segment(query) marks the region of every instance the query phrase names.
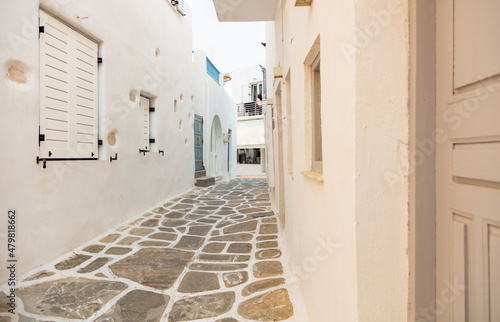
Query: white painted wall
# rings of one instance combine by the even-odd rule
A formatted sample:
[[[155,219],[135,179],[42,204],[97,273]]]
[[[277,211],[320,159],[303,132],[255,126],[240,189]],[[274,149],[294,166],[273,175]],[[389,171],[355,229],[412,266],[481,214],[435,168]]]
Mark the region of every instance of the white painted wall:
[[[210,162],[211,128],[216,115],[220,119],[222,133],[227,133],[230,128],[232,132],[228,151],[228,143],[223,143],[220,137],[221,144],[220,163],[220,170],[216,176],[221,176],[224,180],[228,180],[236,176],[236,143],[238,139],[237,130],[236,105],[225,90],[223,86],[218,84],[207,74],[206,63],[206,53],[202,51],[193,52],[194,72],[193,91],[196,98],[193,103],[193,112],[204,117],[203,131],[204,137],[204,162],[207,171],[207,175],[212,173],[213,166]],[[228,169],[228,152],[229,154],[229,172]],[[221,73],[221,84],[223,83]]]
[[[370,1],[344,2],[314,0],[311,7],[294,7],[294,1],[279,1],[274,22],[267,23],[267,70],[272,71],[273,67],[282,66],[284,76],[291,72],[291,91],[292,115],[286,115],[286,78],[275,80],[271,71],[268,75],[268,97],[281,92],[282,110],[285,118],[282,129],[275,130],[275,135],[281,131],[284,135],[283,151],[279,151],[277,142],[268,156],[269,166],[279,161],[278,154],[282,152],[286,167],[288,130],[285,119],[293,120],[293,169],[287,169],[283,184],[277,179],[279,163],[270,174],[275,187],[270,189],[275,209],[279,210],[279,189],[285,189],[284,219],[288,250],[297,274],[311,321],[407,321],[408,285],[408,159],[407,147],[408,137],[408,13],[406,1]],[[321,45],[322,97],[323,174],[321,180],[305,174],[310,170],[310,117],[305,106],[308,99],[304,85],[306,81],[304,61],[319,34]],[[396,174],[401,179],[395,188],[386,179],[388,173]],[[266,131],[269,137],[272,133],[269,121]],[[278,97],[274,96],[275,116]]]
[[[230,94],[232,98],[236,104],[251,102],[252,101],[251,96],[250,84],[253,83],[261,82],[263,78],[263,74],[261,68],[257,65],[253,65],[249,66],[246,66],[232,71],[231,74],[232,79],[225,86],[226,89]],[[264,62],[261,63],[264,65]]]
[[[169,1],[159,0],[128,1],[126,5],[120,0],[54,1],[51,0],[0,1],[0,26],[3,31],[0,36],[0,63],[4,72],[0,73],[0,96],[3,102],[0,123],[3,152],[0,157],[2,176],[0,188],[0,208],[5,214],[10,207],[19,211],[17,248],[19,275],[64,253],[163,200],[186,190],[194,185],[194,157],[191,98],[193,94],[192,83],[191,40],[191,9],[188,1],[186,17],[181,17]],[[97,161],[48,162],[46,170],[34,161],[38,155],[39,89],[38,10],[40,6],[81,31],[100,41],[99,52],[104,62],[99,69],[99,136],[104,142]],[[165,150],[165,156],[155,153],[139,154],[138,150],[140,137],[138,133],[139,94],[142,90],[155,98],[155,109],[152,130],[157,143],[155,149]],[[9,68],[8,60],[16,60],[23,66],[27,82],[20,84],[7,80],[5,71]],[[116,131],[116,146],[108,144],[107,137],[110,131]],[[0,283],[6,279],[5,270],[1,270]],[[109,162],[109,157],[118,154],[118,161]],[[1,251],[0,261],[5,262],[6,251]],[[128,94],[135,90],[135,100],[131,101]],[[175,113],[174,100],[178,101]]]

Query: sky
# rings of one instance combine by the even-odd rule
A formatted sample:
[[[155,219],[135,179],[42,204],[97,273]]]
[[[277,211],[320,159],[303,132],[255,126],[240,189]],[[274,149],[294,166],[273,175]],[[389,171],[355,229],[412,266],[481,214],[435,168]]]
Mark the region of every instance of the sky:
[[[219,22],[217,18],[214,5],[212,0],[192,0],[193,14],[193,50],[204,50],[207,54],[209,58],[219,70],[221,72],[230,72],[241,67],[252,65],[265,65],[265,48],[261,45],[265,40],[265,27],[263,22]]]

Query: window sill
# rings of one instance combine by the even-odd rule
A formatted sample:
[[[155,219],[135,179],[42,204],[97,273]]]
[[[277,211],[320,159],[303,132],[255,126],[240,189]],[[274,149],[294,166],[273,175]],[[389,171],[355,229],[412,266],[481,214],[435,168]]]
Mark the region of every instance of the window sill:
[[[323,173],[316,172],[314,171],[309,170],[307,171],[301,171],[300,173],[307,178],[315,180],[321,183],[323,183],[324,182]]]

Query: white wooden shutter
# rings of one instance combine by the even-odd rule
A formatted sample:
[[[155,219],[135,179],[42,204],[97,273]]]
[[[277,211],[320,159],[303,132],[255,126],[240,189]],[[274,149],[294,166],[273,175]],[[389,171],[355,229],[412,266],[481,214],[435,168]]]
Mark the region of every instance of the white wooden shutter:
[[[97,85],[98,75],[97,68],[98,44],[91,40],[44,12],[40,10],[40,25],[44,27],[44,32],[40,34],[40,134],[45,135],[45,140],[40,142],[40,157],[45,158],[97,158],[98,148],[98,118]]]
[[[150,111],[149,112],[150,106],[150,101],[148,98],[141,96],[140,99],[140,110],[141,116],[140,120],[141,126],[140,124],[141,138],[141,144],[140,149],[149,151],[149,147],[150,141],[149,143],[150,135],[150,119],[149,115]]]
[[[177,9],[180,14],[184,16],[186,15],[185,6],[185,0],[178,0]]]

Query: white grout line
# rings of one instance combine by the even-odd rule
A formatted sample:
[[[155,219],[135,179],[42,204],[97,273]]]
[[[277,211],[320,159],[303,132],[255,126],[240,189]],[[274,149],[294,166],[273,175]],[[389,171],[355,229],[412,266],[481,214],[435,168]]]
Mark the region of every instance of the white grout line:
[[[269,249],[279,249],[282,253],[281,257],[273,259],[282,263],[284,271],[282,275],[263,278],[257,278],[253,276],[253,267],[255,263],[265,261],[255,259],[255,253],[263,249],[256,249],[257,240],[262,222],[262,217],[257,219],[257,227],[255,232],[238,232],[242,233],[249,233],[254,237],[249,241],[223,241],[226,245],[221,252],[214,254],[227,255],[228,246],[234,243],[251,243],[253,252],[246,254],[232,254],[236,255],[250,255],[250,260],[246,262],[206,262],[214,264],[247,264],[247,268],[233,271],[202,271],[208,273],[214,273],[218,277],[220,288],[216,290],[192,293],[179,293],[178,288],[187,272],[192,270],[188,268],[190,264],[197,262],[196,258],[201,254],[204,247],[214,241],[209,241],[213,231],[221,231],[221,237],[223,228],[216,228],[217,225],[231,217],[242,215],[246,217],[245,222],[253,220],[250,214],[242,214],[239,210],[251,207],[259,207],[271,212],[271,206],[260,205],[261,201],[253,202],[251,197],[243,197],[238,204],[245,207],[238,209],[236,203],[231,201],[238,199],[221,199],[232,194],[208,194],[214,190],[215,186],[205,188],[187,191],[160,203],[141,214],[128,219],[125,223],[118,224],[112,229],[77,248],[73,251],[62,256],[23,275],[23,279],[43,270],[46,270],[57,273],[52,276],[33,281],[20,283],[23,288],[68,277],[87,278],[103,281],[112,281],[125,283],[128,287],[91,316],[92,320],[105,313],[111,308],[124,296],[134,289],[139,289],[167,295],[171,297],[165,309],[162,320],[166,320],[175,302],[181,299],[231,291],[235,293],[235,301],[231,310],[218,317],[196,321],[211,321],[224,318],[233,317],[241,321],[241,317],[237,313],[238,305],[251,298],[282,288],[287,289],[294,308],[294,316],[287,321],[308,322],[304,309],[298,309],[305,307],[299,290],[297,280],[289,268],[288,256],[286,251],[284,233],[281,228],[277,214],[273,217],[277,219],[278,231],[277,235],[278,247]],[[142,241],[149,240],[146,236],[135,236],[129,235],[130,231],[136,228],[146,228],[153,229],[150,235],[161,231],[157,227],[143,227],[139,225],[148,219],[155,219],[156,213],[145,218],[145,214],[172,201],[173,204],[165,208],[170,211],[178,211],[184,214],[193,213],[200,207],[207,206],[203,201],[204,196],[216,200],[224,200],[225,204],[215,206],[218,210],[211,210],[212,214],[202,215],[207,217],[212,216],[230,203],[235,205],[230,209],[236,213],[232,215],[215,215],[220,217],[215,224],[207,224],[191,221],[183,234],[175,229],[177,236],[176,241],[165,241],[171,244],[167,247],[172,249],[182,236],[193,236],[205,238],[203,244],[194,252],[193,261],[187,265],[169,290],[158,290],[127,279],[115,276],[108,267],[124,258],[132,255],[145,248],[137,245]],[[285,278],[287,283],[257,292],[245,297],[241,295],[242,289],[253,282],[276,278]],[[63,261],[76,253],[93,256],[89,259],[71,270],[59,271],[54,268],[54,264]],[[248,281],[235,287],[226,287],[223,278],[222,274],[243,271],[248,272]],[[76,273],[79,269],[85,267],[100,257],[109,257],[113,259],[97,270],[84,274]],[[191,206],[187,212],[172,208],[177,205],[182,204],[178,198],[190,195],[197,195],[196,199],[202,203],[187,204]],[[188,235],[189,226],[212,225],[206,236]],[[104,252],[113,247],[125,247],[133,249],[129,253],[122,255],[109,255]],[[94,255],[82,251],[85,247],[98,244],[106,247]],[[106,244],[98,242],[103,238],[114,233],[119,233],[120,237],[113,242]],[[141,238],[130,245],[117,245],[125,237],[134,237]],[[268,191],[259,186],[251,190],[265,195]],[[19,312],[29,317],[40,318],[40,316],[29,314],[20,306]],[[69,321],[67,319],[48,317],[52,321]],[[95,278],[98,273],[104,274],[108,278]],[[159,222],[166,219],[162,214]],[[237,187],[236,191],[247,193]],[[231,220],[233,225],[241,222]],[[130,226],[122,231],[117,231],[126,226]],[[147,248],[158,248],[153,246]],[[194,251],[184,250],[190,252]]]

